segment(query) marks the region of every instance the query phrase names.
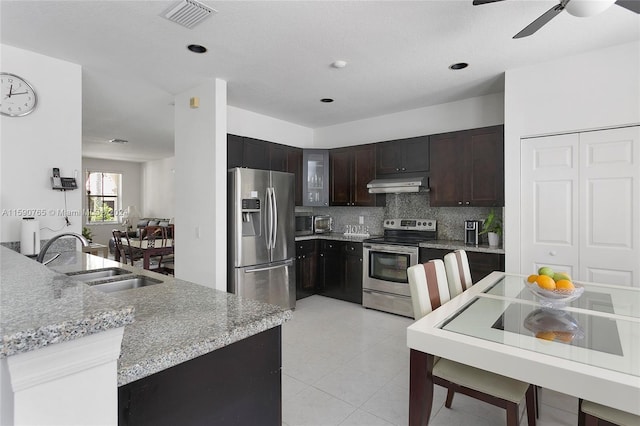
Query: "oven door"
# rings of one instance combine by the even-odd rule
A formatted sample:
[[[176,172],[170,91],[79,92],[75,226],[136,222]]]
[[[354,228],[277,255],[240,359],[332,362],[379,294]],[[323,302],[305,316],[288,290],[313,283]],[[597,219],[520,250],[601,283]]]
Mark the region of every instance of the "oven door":
[[[408,283],[407,268],[418,263],[418,247],[390,245],[368,244],[363,245],[363,288],[376,291],[406,296],[410,296],[410,291]]]

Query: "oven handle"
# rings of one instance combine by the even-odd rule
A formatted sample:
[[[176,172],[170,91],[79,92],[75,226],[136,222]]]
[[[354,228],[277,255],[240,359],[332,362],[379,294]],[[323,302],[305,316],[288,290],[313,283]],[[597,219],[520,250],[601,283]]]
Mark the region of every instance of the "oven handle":
[[[405,246],[389,245],[367,244],[363,244],[363,250],[382,252],[393,254],[412,254],[419,255],[419,248],[413,246],[409,247]]]

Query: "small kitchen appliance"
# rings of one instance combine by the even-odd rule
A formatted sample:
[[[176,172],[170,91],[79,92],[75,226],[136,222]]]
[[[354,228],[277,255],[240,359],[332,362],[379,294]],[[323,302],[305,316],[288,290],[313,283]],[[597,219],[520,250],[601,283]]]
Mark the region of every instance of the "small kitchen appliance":
[[[413,311],[407,273],[408,267],[418,264],[419,260],[419,243],[437,239],[436,230],[436,221],[429,219],[386,219],[383,224],[385,236],[367,239],[363,240],[363,306],[413,318]]]
[[[309,213],[296,213],[295,218],[295,236],[313,235],[313,215]]]
[[[314,224],[313,227],[315,233],[327,233],[333,231],[333,220],[331,216],[327,215],[317,215],[313,217]]]
[[[480,233],[482,229],[483,225],[483,220],[465,220],[465,244],[470,245],[476,245],[480,244]]]

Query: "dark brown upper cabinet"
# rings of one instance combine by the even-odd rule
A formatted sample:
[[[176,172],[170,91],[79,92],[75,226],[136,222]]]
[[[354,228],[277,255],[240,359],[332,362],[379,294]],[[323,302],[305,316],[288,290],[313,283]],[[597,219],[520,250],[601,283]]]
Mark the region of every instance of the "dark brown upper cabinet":
[[[375,194],[369,194],[366,184],[375,178],[376,170],[376,144],[369,144],[329,150],[330,164],[330,205],[337,206],[375,206],[378,199]]]
[[[431,168],[430,173],[430,206],[504,206],[504,145],[503,126],[492,126],[483,128],[434,135],[430,137]]]
[[[429,135],[411,138],[382,142],[376,144],[377,150],[377,168],[376,173],[378,176],[421,172],[428,172],[430,167]]]

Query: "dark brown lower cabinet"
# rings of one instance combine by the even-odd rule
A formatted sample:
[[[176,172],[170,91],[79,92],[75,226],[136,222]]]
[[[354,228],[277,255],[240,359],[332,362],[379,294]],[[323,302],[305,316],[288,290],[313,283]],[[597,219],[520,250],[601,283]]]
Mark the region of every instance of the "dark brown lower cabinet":
[[[209,353],[118,388],[118,422],[119,426],[132,425],[172,426],[177,425],[276,425],[282,424],[281,343],[281,327],[278,326]]]
[[[316,280],[318,272],[318,258],[316,250],[317,240],[306,240],[296,242],[296,301],[316,293]]]
[[[471,251],[467,250],[466,253],[468,258],[472,281],[475,283],[488,275],[494,271],[504,271],[505,266],[504,256],[503,254],[479,252]],[[419,261],[423,263],[433,259],[443,259],[446,254],[453,250],[424,248],[420,248],[419,255]]]
[[[319,264],[321,271],[321,284],[318,292],[325,296],[360,304],[362,304],[362,280],[363,274],[362,267],[362,243],[358,243],[328,240],[320,240],[320,247],[319,252],[320,260]]]

